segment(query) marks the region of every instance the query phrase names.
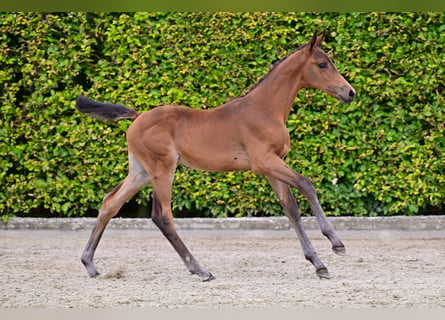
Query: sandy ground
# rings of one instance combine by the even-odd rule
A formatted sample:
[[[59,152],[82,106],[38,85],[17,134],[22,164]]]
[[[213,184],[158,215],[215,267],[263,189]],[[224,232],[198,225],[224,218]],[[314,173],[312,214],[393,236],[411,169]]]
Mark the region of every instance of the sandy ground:
[[[177,308],[190,307],[235,308],[280,307],[415,307],[436,308],[445,306],[445,232],[361,231],[343,231],[338,233],[347,247],[348,256],[337,256],[330,249],[330,243],[317,232],[310,230],[309,234],[320,257],[330,270],[331,280],[321,280],[316,276],[314,268],[304,259],[295,234],[290,230],[273,231],[261,230],[230,230],[200,231],[184,230],[179,233],[197,259],[216,276],[216,280],[202,283],[197,276],[190,275],[176,253],[158,230],[113,230],[107,229],[97,251],[95,262],[102,275],[97,278],[89,278],[79,258],[89,235],[89,231],[31,230],[0,230],[0,307],[59,307],[63,308],[82,307],[160,307]]]

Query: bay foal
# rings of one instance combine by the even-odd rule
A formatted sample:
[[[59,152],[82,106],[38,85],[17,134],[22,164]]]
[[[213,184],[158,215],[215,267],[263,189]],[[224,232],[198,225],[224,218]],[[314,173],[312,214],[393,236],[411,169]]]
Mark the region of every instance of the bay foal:
[[[319,47],[323,37],[315,34],[309,42],[275,64],[271,69],[248,93],[214,109],[201,110],[172,105],[164,105],[143,113],[118,105],[98,102],[82,96],[78,97],[76,105],[78,110],[105,121],[134,120],[127,132],[129,171],[127,177],[104,198],[96,223],[81,258],[90,276],[95,277],[99,274],[93,263],[94,254],[104,230],[110,220],[116,215],[123,204],[150,182],[153,187],[153,197],[151,218],[175,249],[191,273],[196,274],[205,282],[215,277],[195,259],[176,232],[171,209],[171,192],[175,169],[178,162],[195,169],[214,171],[250,170],[267,178],[298,235],[305,258],[313,264],[319,277],[329,278],[328,270],[318,257],[302,225],[297,204],[289,187],[297,188],[307,199],[324,235],[328,237],[336,254],[344,254],[345,248],[325,215],[319,203],[316,192],[310,181],[287,166],[283,160],[290,146],[290,137],[285,124],[297,93],[302,87],[319,89],[346,104],[354,99],[355,91],[336,69],[331,60]]]

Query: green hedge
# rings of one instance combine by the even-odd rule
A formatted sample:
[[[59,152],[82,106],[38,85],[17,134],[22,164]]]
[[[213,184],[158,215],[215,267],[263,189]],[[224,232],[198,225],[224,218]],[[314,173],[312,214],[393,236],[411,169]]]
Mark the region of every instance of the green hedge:
[[[315,30],[327,30],[324,48],[333,58],[338,68],[356,89],[358,96],[353,104],[343,105],[319,91],[305,90],[299,93],[288,123],[292,144],[287,160],[291,167],[311,179],[318,190],[321,203],[328,214],[365,216],[403,214],[444,213],[445,190],[444,87],[445,13],[96,13],[30,14],[2,13],[0,17],[0,137],[0,215],[19,215],[80,216],[93,213],[100,205],[102,197],[125,177],[127,164],[125,134],[129,122],[105,124],[77,112],[74,107],[75,96],[83,94],[101,101],[120,103],[141,110],[168,103],[184,104],[196,108],[214,107],[246,92],[269,68],[272,62],[287,55],[299,45],[308,41]],[[176,215],[224,216],[281,215],[282,211],[265,179],[249,172],[231,173],[206,173],[178,167],[174,186],[173,205]],[[151,188],[147,187],[129,203],[133,207],[149,204]],[[307,202],[298,194],[298,199],[304,213],[309,213]]]

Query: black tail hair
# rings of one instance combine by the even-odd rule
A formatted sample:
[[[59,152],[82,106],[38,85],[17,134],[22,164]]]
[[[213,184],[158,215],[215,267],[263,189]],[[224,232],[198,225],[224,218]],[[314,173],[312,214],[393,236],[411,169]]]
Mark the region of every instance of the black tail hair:
[[[83,113],[86,113],[91,116],[100,120],[108,122],[115,122],[121,120],[127,119],[132,120],[136,119],[140,114],[138,111],[117,104],[103,103],[96,101],[81,95],[78,95],[76,102],[76,109]]]

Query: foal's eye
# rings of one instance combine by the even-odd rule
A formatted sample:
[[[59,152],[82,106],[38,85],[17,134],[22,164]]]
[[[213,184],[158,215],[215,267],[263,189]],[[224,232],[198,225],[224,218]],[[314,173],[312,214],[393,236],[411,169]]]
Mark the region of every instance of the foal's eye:
[[[327,64],[325,63],[320,63],[318,64],[319,68],[326,68],[327,66]]]

